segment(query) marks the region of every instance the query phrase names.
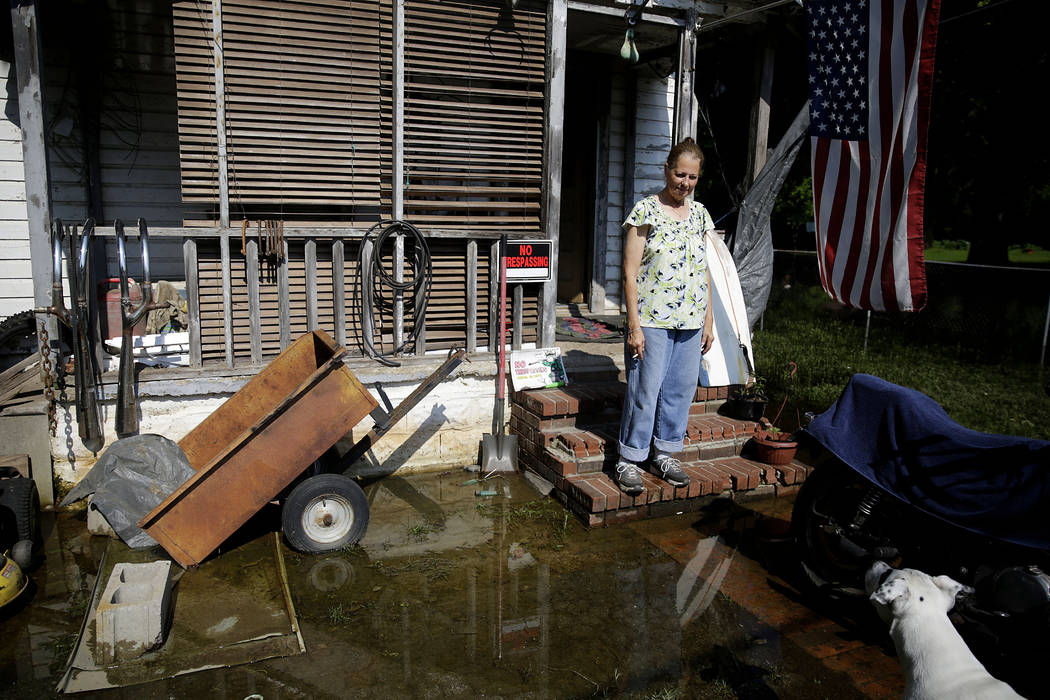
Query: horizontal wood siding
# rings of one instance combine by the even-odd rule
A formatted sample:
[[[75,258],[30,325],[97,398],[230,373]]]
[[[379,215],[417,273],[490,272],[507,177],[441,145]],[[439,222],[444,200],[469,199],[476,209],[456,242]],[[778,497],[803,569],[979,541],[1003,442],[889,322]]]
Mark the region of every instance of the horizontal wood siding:
[[[293,223],[316,222],[364,223],[377,220],[382,183],[388,178],[391,148],[388,121],[390,108],[391,3],[368,0],[222,0],[222,24],[229,187],[231,218],[280,219]],[[183,200],[210,206],[214,217],[219,198],[210,3],[205,0],[187,0],[173,3],[179,91],[179,131],[183,162]]]
[[[0,260],[0,320],[34,307],[29,245],[21,133],[18,123],[18,103],[13,74],[13,65],[0,60],[0,77],[6,78],[10,75],[11,79],[3,81],[6,87],[0,97],[0,105],[3,109],[0,119],[0,247],[4,251]]]
[[[544,116],[543,112],[546,14],[542,4],[520,3],[514,10],[503,0],[455,0],[438,3],[421,0],[405,1],[405,217],[416,225],[539,233]]]

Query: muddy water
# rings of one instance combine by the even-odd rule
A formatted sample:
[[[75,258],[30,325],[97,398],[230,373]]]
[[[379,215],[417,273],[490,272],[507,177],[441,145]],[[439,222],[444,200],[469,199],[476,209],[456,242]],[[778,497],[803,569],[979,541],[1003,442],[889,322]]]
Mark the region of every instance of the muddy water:
[[[894,697],[901,689],[897,662],[883,651],[879,634],[861,635],[808,609],[777,572],[785,555],[783,539],[791,501],[784,499],[717,505],[707,511],[588,531],[555,502],[541,497],[519,476],[497,477],[482,484],[462,484],[472,476],[458,471],[439,475],[386,479],[368,488],[373,520],[359,547],[318,557],[285,550],[291,591],[307,649],[306,654],[187,675],[144,686],[80,695],[86,697],[338,698],[342,697],[709,698],[811,698]],[[37,589],[30,603],[5,612],[0,659],[0,696],[48,697],[54,687],[77,631],[104,542],[85,533],[81,515],[66,513],[51,521],[45,563],[31,572]],[[476,496],[479,490],[496,490],[497,496]]]

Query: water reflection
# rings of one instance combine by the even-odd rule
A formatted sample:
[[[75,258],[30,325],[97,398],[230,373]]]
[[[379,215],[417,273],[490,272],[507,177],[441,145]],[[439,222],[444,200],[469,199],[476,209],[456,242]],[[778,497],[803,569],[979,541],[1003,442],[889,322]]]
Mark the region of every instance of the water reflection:
[[[267,698],[414,697],[705,697],[863,697],[849,676],[829,668],[797,641],[822,619],[814,614],[775,624],[748,595],[770,596],[769,606],[785,605],[766,581],[767,572],[750,557],[740,530],[755,527],[755,517],[740,517],[744,509],[731,508],[732,517],[710,520],[694,514],[587,531],[554,500],[539,498],[523,479],[510,475],[485,483],[499,497],[477,498],[478,486],[459,470],[438,476],[386,479],[368,487],[372,513],[368,534],[358,548],[314,556],[285,551],[291,589],[308,653],[184,676],[136,689],[135,697],[242,697],[255,692]],[[64,659],[52,639],[76,633],[83,610],[70,603],[86,592],[100,549],[75,517],[63,523],[70,535],[49,539],[47,563],[33,574],[41,589],[29,609],[11,620],[15,644],[0,653],[0,683],[20,691],[47,690]]]

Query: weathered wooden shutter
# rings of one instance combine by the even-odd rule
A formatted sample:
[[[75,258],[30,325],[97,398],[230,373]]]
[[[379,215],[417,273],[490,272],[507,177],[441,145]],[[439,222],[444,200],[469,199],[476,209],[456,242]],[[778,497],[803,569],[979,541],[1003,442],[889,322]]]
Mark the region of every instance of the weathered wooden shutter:
[[[231,219],[281,219],[287,222],[352,224],[378,220],[381,181],[389,178],[390,145],[389,104],[391,20],[390,3],[367,0],[222,0],[223,75],[225,84],[227,145]],[[218,195],[210,2],[204,0],[174,2],[176,52],[180,102],[180,144],[183,150],[183,200],[217,203]]]
[[[210,0],[176,0],[172,5],[178,105],[178,123],[182,194],[185,222],[212,223],[218,218],[219,187],[216,143],[215,88],[212,49],[212,8]]]
[[[407,0],[405,10],[405,218],[421,228],[490,229],[535,233],[540,230],[540,191],[543,149],[543,107],[545,59],[545,11],[542,4],[520,4],[513,10],[505,0],[457,0],[449,1]]]

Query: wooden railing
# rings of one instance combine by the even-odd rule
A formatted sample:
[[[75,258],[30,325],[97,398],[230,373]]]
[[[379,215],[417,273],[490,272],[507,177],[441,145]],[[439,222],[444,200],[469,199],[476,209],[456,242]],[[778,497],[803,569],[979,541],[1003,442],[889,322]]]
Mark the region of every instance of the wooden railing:
[[[237,367],[262,363],[285,348],[302,333],[321,328],[331,333],[338,343],[354,351],[364,348],[363,335],[370,332],[359,319],[361,300],[358,259],[361,246],[372,246],[363,229],[337,228],[284,228],[281,261],[264,256],[252,227],[242,243],[240,226],[228,228],[151,228],[151,239],[181,238],[190,342],[189,365]],[[433,264],[431,294],[420,329],[413,328],[413,300],[391,290],[385,294],[389,305],[375,311],[382,325],[373,341],[380,350],[390,352],[415,330],[416,342],[402,354],[419,356],[452,347],[465,347],[469,353],[493,349],[498,335],[498,233],[477,232],[429,231],[424,233]],[[508,289],[508,344],[515,349],[538,340],[538,283],[511,285]],[[393,250],[380,251],[387,273],[399,280],[414,273],[405,262],[405,237],[396,235]],[[96,230],[104,236],[113,234],[111,227]]]

